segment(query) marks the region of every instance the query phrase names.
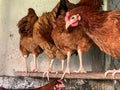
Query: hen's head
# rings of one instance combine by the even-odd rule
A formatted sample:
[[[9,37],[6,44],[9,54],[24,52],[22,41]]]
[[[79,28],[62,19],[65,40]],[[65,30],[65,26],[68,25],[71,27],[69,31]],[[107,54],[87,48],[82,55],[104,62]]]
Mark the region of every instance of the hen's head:
[[[76,14],[70,15],[70,12],[67,12],[65,17],[65,21],[66,25],[65,24],[66,29],[70,26],[74,27],[78,26],[78,22],[82,19],[81,18],[79,14]]]
[[[61,90],[61,88],[65,87],[64,83],[60,80],[57,80],[57,82],[54,88],[54,90]]]

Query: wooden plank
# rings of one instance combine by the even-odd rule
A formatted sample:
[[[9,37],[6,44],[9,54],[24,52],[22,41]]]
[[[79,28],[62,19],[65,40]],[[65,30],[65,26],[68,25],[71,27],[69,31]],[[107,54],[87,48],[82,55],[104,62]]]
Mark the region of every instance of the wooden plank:
[[[106,78],[104,74],[105,73],[93,73],[89,72],[89,73],[84,74],[86,73],[82,74],[82,73],[75,74],[77,73],[72,73],[69,75],[70,74],[66,74],[64,78],[69,79],[69,78],[74,79],[102,79],[115,80],[113,79],[118,80],[120,80],[120,73],[117,73],[115,76],[115,78],[113,78],[111,73],[108,74]],[[13,74],[15,74],[15,76],[24,76],[37,77],[42,77],[43,76],[43,72],[39,72],[35,73],[31,72],[26,73],[21,71],[17,71]],[[58,73],[57,75],[54,73],[50,73],[49,76],[51,78],[61,78],[62,74],[63,73]]]

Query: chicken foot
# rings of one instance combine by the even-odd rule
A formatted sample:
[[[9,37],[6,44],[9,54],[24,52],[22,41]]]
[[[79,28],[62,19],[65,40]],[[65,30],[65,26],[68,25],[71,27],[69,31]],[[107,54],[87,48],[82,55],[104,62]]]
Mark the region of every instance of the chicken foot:
[[[82,57],[82,53],[80,49],[78,49],[78,53],[79,57],[80,65],[79,69],[76,71],[73,72],[77,73],[86,73],[86,71],[83,66]]]
[[[70,59],[71,53],[69,52],[67,52],[67,66],[61,78],[61,81],[63,79],[66,73],[70,74]]]
[[[34,59],[34,63],[35,67],[32,71],[34,72],[38,72],[38,63],[36,57],[36,55],[33,55]]]
[[[43,78],[44,78],[46,74],[48,80],[49,82],[49,73],[52,72],[56,72],[54,71],[53,71],[52,67],[54,59],[53,58],[50,62],[48,70],[43,73]]]
[[[106,78],[108,74],[111,73],[112,73],[113,80],[115,78],[115,74],[120,73],[120,69],[117,70],[115,69],[111,70],[109,70],[105,72],[105,76]]]

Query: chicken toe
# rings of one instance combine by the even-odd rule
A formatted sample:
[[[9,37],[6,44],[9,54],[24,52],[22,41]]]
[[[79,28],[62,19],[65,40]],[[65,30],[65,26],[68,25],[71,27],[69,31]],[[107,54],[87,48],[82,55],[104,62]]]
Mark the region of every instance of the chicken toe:
[[[43,79],[45,76],[45,74],[49,82],[49,73],[54,72],[56,71],[53,71],[52,67],[54,59],[52,59],[49,66],[48,70],[43,73]]]
[[[48,70],[43,73],[43,79],[45,76],[45,74],[49,82],[49,73],[56,73],[57,75],[57,72],[53,71],[52,68],[49,68]]]
[[[43,79],[45,76],[45,74],[49,82],[49,71],[47,71],[43,73]]]
[[[33,72],[38,72],[38,68],[36,68],[31,71]]]
[[[115,75],[118,73],[120,73],[120,69],[116,70],[114,70],[112,74],[112,77],[115,78]]]
[[[106,78],[108,74],[111,73],[115,72],[117,70],[114,69],[112,70],[108,70],[105,72],[105,76]]]
[[[68,68],[67,67],[63,74],[61,78],[61,81],[63,79],[66,73],[70,75],[70,69]]]
[[[73,72],[78,73],[87,73],[85,69],[83,68],[85,67],[81,67],[76,71]]]
[[[112,69],[114,70],[109,70],[105,72],[105,76],[106,78],[108,74],[111,73],[112,73],[112,78],[114,79],[116,74],[119,73],[120,73],[120,69],[116,70],[117,69]]]

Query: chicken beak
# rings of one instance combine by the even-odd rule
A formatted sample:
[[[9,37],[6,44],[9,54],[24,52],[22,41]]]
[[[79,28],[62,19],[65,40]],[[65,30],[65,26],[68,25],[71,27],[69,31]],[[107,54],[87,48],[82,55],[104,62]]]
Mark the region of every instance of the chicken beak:
[[[70,25],[70,23],[66,23],[65,27],[66,31]]]

